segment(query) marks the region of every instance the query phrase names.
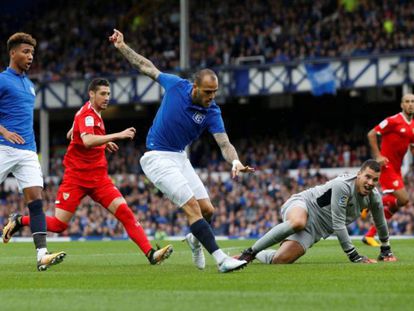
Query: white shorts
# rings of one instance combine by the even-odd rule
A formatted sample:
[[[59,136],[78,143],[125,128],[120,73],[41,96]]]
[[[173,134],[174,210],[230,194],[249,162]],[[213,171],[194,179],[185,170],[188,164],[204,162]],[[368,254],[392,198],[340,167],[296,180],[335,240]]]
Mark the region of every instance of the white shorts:
[[[0,184],[4,181],[11,172],[16,179],[20,191],[26,188],[38,186],[43,187],[43,176],[37,154],[33,151],[14,148],[8,146],[0,145]]]
[[[151,151],[144,153],[140,160],[140,163],[143,170],[148,179],[173,202],[180,207],[181,207],[193,197],[197,200],[209,198],[207,192],[202,182],[189,161],[185,152]]]

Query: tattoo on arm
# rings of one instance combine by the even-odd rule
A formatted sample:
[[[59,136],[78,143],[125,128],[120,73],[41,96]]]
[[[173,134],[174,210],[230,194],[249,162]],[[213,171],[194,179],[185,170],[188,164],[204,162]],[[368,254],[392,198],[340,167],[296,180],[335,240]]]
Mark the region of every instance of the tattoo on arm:
[[[156,80],[160,72],[154,65],[150,60],[141,55],[137,53],[126,44],[123,44],[119,49],[120,51],[123,55],[132,65],[132,66],[136,68],[144,74],[148,76],[154,80]]]
[[[232,144],[230,142],[227,134],[225,133],[217,133],[213,135],[217,143],[221,150],[222,154],[224,158],[227,162],[232,163],[233,160],[238,160],[239,158],[236,150]]]

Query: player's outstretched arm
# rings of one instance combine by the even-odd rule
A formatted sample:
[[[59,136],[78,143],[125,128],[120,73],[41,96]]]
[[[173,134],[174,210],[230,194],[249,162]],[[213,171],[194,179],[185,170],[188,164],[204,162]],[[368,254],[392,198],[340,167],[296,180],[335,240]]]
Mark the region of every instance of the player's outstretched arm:
[[[368,140],[371,150],[372,156],[381,166],[386,164],[389,162],[388,158],[387,158],[382,155],[381,154],[378,143],[378,135],[375,129],[371,129],[368,133],[367,136]]]
[[[157,79],[160,72],[154,65],[150,60],[141,55],[137,53],[127,45],[124,41],[124,37],[122,33],[118,30],[114,28],[114,33],[109,37],[109,41],[113,43],[114,45],[131,64],[137,69],[144,74],[155,80]]]
[[[224,158],[227,162],[232,164],[232,179],[238,176],[240,172],[246,173],[254,172],[254,168],[248,166],[244,166],[240,161],[236,150],[230,142],[227,133],[217,133],[213,135],[217,143],[221,150],[222,154]]]
[[[133,139],[135,135],[136,131],[136,129],[132,127],[120,132],[106,135],[102,135],[86,134],[81,137],[84,144],[86,148],[90,148],[100,146],[107,144],[116,140],[129,139]],[[117,151],[115,150],[110,150],[113,151]]]

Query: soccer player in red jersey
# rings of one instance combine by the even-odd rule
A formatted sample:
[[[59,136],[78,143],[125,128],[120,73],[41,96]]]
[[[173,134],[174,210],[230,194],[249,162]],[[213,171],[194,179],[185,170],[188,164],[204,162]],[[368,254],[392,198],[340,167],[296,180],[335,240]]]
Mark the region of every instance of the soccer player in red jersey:
[[[87,195],[111,212],[124,226],[129,236],[147,257],[151,264],[157,264],[169,257],[173,250],[170,244],[161,249],[155,250],[151,245],[142,227],[136,220],[134,215],[120,192],[114,185],[107,172],[107,162],[104,151],[116,152],[119,146],[113,141],[134,138],[136,131],[133,127],[128,128],[121,132],[106,135],[104,124],[101,114],[108,106],[110,95],[110,84],[106,79],[96,78],[88,86],[89,100],[76,114],[73,125],[68,134],[71,141],[63,161],[65,169],[64,176],[57,195],[55,213],[54,217],[47,216],[47,230],[53,232],[62,232],[66,229],[82,198]],[[17,216],[13,218],[17,226],[29,226],[29,216]]]
[[[414,113],[414,94],[407,94],[402,97],[401,106],[402,112],[387,118],[369,132],[368,137],[373,156],[381,165],[380,183],[383,194],[383,202],[386,219],[390,219],[395,212],[401,207],[407,204],[409,199],[404,183],[401,172],[401,167],[403,159],[409,146],[412,153],[414,153],[414,123],[412,118]],[[379,246],[379,244],[374,238],[377,231],[373,224],[369,230],[363,238],[363,242],[372,246]],[[381,150],[378,144],[378,136],[381,136]]]

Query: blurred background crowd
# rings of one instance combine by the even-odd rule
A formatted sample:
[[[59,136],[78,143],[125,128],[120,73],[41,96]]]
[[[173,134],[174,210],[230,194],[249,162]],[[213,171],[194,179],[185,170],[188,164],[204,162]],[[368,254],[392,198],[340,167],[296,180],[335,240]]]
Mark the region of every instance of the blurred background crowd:
[[[190,65],[192,69],[237,64],[247,57],[254,57],[259,63],[275,63],[308,59],[359,56],[400,52],[414,52],[414,2],[407,0],[237,0],[220,1],[211,0],[207,1],[190,1]],[[57,80],[69,78],[88,78],[97,74],[112,75],[123,73],[134,73],[128,63],[117,54],[107,40],[114,27],[123,31],[127,42],[144,56],[150,57],[154,64],[164,70],[179,70],[180,1],[158,0],[121,0],[115,1],[83,0],[72,0],[70,7],[65,0],[42,0],[32,1],[22,0],[26,3],[24,11],[17,16],[4,10],[0,19],[1,29],[19,28],[34,34],[38,41],[38,57],[31,70],[31,75],[41,80]],[[9,31],[0,31],[0,42],[6,42]],[[7,65],[7,55],[3,52],[1,62]]]
[[[217,147],[209,145],[209,141],[191,147],[191,158],[208,190],[212,202],[216,209],[212,224],[216,234],[234,237],[256,238],[281,221],[280,208],[290,195],[324,182],[330,178],[319,170],[325,168],[358,166],[369,157],[366,145],[355,142],[349,144],[339,143],[340,135],[330,137],[315,137],[303,142],[296,142],[294,147],[277,138],[261,140],[252,145],[247,140],[234,141],[243,162],[255,167],[257,171],[253,174],[241,176],[238,180],[232,180],[229,175],[230,165],[224,162]],[[182,211],[175,206],[158,191],[145,177],[139,165],[139,159],[145,150],[144,145],[137,145],[133,142],[121,143],[120,152],[109,155],[108,160],[110,173],[137,218],[150,236],[160,239],[170,236],[182,236],[189,232],[188,224]],[[107,211],[89,198],[85,198],[79,207],[69,227],[62,235],[78,238],[91,236],[98,237],[127,237],[121,224]],[[391,233],[401,235],[414,235],[414,170],[410,169],[410,173],[406,177],[406,183],[410,198],[410,204],[393,216],[390,226]],[[48,215],[54,215],[54,202],[62,173],[62,150],[56,147],[51,163],[51,174],[52,178],[48,178],[45,193],[45,200]],[[6,191],[4,185],[0,185],[0,224],[5,223],[8,215],[12,212],[27,214],[27,209],[22,202],[22,196],[15,191]],[[370,221],[369,217],[365,219],[359,219],[349,227],[350,234],[361,235],[369,228]],[[30,236],[30,230],[26,227],[21,235]],[[290,174],[292,169],[298,169],[297,174]],[[344,174],[348,169],[342,168]],[[338,144],[333,143],[338,140]]]

